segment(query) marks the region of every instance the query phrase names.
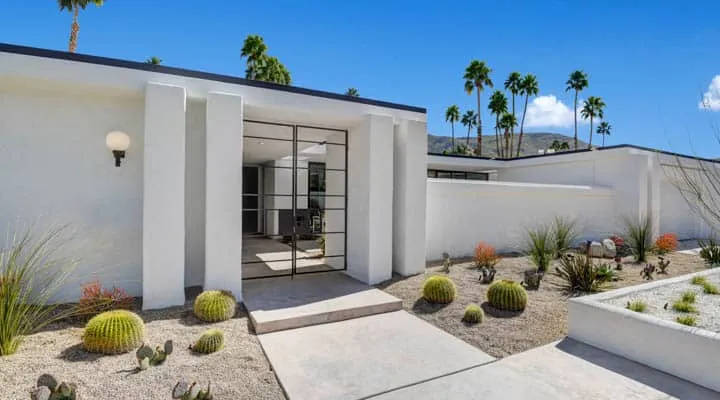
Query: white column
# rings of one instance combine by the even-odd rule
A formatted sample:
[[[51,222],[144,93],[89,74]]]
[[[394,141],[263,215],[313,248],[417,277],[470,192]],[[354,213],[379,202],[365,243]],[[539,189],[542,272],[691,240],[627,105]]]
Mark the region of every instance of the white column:
[[[393,143],[393,118],[388,116],[368,115],[362,123],[349,131],[348,144],[348,225],[347,229],[348,241],[348,274],[372,285],[392,277],[392,259]]]
[[[206,123],[207,148],[206,175],[206,236],[205,275],[204,290],[220,289],[229,290],[240,300],[242,296],[242,174],[243,156],[243,102],[241,96],[219,93],[210,93],[207,98]]]
[[[427,123],[403,120],[395,127],[394,156],[394,188],[393,211],[393,270],[402,275],[410,275],[424,272],[425,266],[426,216],[427,184]]]
[[[151,83],[146,86],[145,108],[143,220],[143,309],[154,309],[184,304],[185,222],[185,124],[186,96],[185,89],[181,87]]]

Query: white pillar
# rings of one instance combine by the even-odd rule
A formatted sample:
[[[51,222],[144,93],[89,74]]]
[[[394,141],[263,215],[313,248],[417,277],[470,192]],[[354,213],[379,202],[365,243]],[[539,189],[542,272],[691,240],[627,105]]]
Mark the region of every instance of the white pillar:
[[[362,123],[349,131],[348,138],[348,225],[347,229],[348,241],[347,255],[348,259],[348,274],[364,282],[374,284],[390,278],[392,274],[392,253],[393,149],[393,118],[388,116],[368,115]]]
[[[185,222],[185,127],[186,93],[183,87],[149,83],[146,88],[145,108],[143,220],[143,309],[154,309],[184,304]]]
[[[207,156],[206,160],[206,236],[205,275],[204,290],[220,289],[229,290],[240,300],[242,296],[242,179],[243,153],[243,102],[241,96],[219,93],[210,93],[207,98],[206,123]]]
[[[393,270],[402,275],[410,275],[424,272],[425,266],[426,214],[427,186],[427,123],[403,120],[395,127],[394,156],[394,188],[393,211]]]

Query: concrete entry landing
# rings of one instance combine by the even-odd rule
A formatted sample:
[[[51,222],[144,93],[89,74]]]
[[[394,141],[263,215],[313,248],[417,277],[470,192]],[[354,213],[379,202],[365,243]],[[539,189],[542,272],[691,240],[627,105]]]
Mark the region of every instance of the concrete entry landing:
[[[243,288],[243,299],[256,333],[259,334],[345,320],[393,311],[402,310],[402,301],[382,291],[356,280],[341,272],[304,275],[300,276],[271,278],[246,281]]]

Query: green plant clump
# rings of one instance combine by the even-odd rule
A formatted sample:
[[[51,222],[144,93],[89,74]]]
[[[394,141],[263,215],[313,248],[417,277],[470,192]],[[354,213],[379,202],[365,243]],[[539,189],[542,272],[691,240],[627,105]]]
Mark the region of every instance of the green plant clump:
[[[484,317],[484,313],[482,309],[478,305],[474,304],[471,304],[466,307],[462,321],[469,323],[478,323],[482,322]]]
[[[640,300],[634,300],[636,301],[628,302],[626,308],[632,311],[642,313],[646,311],[647,309],[647,304],[644,302]]]
[[[626,234],[627,242],[635,257],[635,262],[640,263],[647,262],[647,255],[652,247],[652,224],[651,219],[647,216],[643,216],[636,220],[628,217],[625,218]]]
[[[56,378],[49,374],[43,374],[38,378],[35,389],[31,390],[30,394],[32,400],[77,400],[80,398],[77,392],[77,387],[74,383],[58,382]]]
[[[690,303],[682,301],[683,300],[679,300],[674,303],[673,302],[672,308],[676,311],[686,313],[696,313],[697,311],[696,307]]]
[[[528,298],[526,290],[517,282],[508,280],[502,280],[494,283],[488,288],[487,297],[489,304],[498,309],[510,311],[523,311],[526,307]]]
[[[201,293],[195,300],[193,310],[196,317],[206,322],[216,322],[228,320],[234,316],[236,308],[237,300],[231,292],[223,290],[209,290]]]
[[[703,260],[711,266],[715,267],[720,265],[720,245],[715,238],[709,238],[705,240],[698,240],[698,245],[700,246],[700,250],[699,254]]]
[[[217,329],[210,329],[203,333],[196,343],[191,346],[191,350],[198,353],[208,354],[216,352],[222,349],[224,345],[224,334],[221,330]]]
[[[692,278],[691,283],[691,284],[696,285],[704,285],[707,281],[705,277],[701,276],[696,276]]]
[[[560,260],[560,266],[557,267],[554,274],[563,280],[562,286],[565,291],[570,293],[583,292],[594,292],[600,289],[614,273],[609,274],[610,268],[601,264],[600,267],[594,265],[592,259],[586,255],[582,254],[564,254]]]
[[[571,218],[557,216],[554,220],[552,227],[552,235],[555,257],[561,257],[562,252],[572,248],[578,238],[578,233],[576,221]]]
[[[695,303],[696,299],[696,293],[693,291],[687,291],[683,293],[681,298],[682,300],[682,302],[691,303]]]
[[[696,319],[694,316],[686,315],[684,316],[679,316],[676,318],[676,322],[677,322],[684,325],[691,326],[695,326],[696,324]]]
[[[428,278],[423,285],[423,296],[428,302],[433,303],[446,304],[450,303],[455,299],[456,293],[456,287],[453,281],[449,278],[445,276],[436,275]]]
[[[84,349],[89,352],[108,354],[118,354],[128,352],[142,345],[144,334],[144,323],[140,316],[132,312],[125,310],[115,310],[102,313],[94,317],[87,323],[83,337]]]
[[[552,259],[554,258],[555,252],[555,245],[552,232],[552,227],[546,225],[542,225],[534,229],[529,229],[527,232],[527,238],[524,251],[537,268],[538,272],[546,272]]]
[[[705,294],[716,295],[720,294],[720,291],[717,286],[709,282],[705,282],[701,285],[703,286],[703,290]]]

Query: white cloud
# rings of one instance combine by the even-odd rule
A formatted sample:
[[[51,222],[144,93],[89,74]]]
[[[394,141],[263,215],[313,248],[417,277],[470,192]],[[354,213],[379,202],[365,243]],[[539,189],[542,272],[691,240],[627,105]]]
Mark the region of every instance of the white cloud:
[[[573,113],[571,109],[561,101],[557,99],[554,95],[549,95],[545,96],[538,96],[528,105],[525,126],[533,128],[542,127],[568,128],[573,126],[574,122]],[[578,124],[585,123],[579,115],[579,108],[578,111]],[[578,103],[580,104],[583,102],[579,100]]]
[[[716,75],[712,80],[709,86],[707,91],[703,95],[703,99],[699,102],[698,107],[701,109],[705,109],[713,111],[720,111],[720,75]]]

